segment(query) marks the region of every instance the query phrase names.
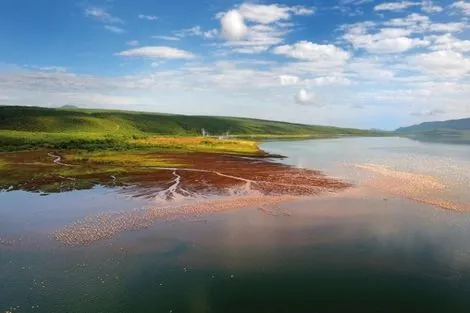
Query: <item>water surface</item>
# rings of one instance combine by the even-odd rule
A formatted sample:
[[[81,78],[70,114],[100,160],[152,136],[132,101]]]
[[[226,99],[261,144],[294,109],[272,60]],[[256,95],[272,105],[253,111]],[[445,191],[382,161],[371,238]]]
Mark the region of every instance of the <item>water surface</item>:
[[[110,189],[97,188],[87,191],[80,191],[43,197],[22,192],[0,193],[0,235],[13,238],[21,233],[26,243],[0,247],[0,312],[311,312],[470,312],[470,214],[444,210],[383,193],[367,192],[357,194],[328,195],[281,205],[270,209],[289,214],[277,216],[268,215],[254,207],[197,217],[158,222],[149,229],[129,233],[85,247],[64,247],[50,239],[49,232],[80,217],[103,211],[121,211],[153,205],[151,200],[128,198]],[[437,145],[396,138],[348,139],[269,143],[264,144],[263,149],[289,156],[284,162],[298,166],[318,169],[360,184],[364,176],[350,165],[366,163],[382,164],[398,170],[408,170],[432,175],[452,184],[452,193],[465,201],[470,159],[469,146]]]

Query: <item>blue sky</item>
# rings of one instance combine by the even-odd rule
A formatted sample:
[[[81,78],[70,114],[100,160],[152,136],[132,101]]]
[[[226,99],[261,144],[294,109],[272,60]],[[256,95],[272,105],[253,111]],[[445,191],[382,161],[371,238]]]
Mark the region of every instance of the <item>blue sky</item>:
[[[70,104],[82,107],[109,108],[190,114],[242,116],[307,123],[386,129],[423,121],[470,117],[470,31],[469,27],[470,1],[449,1],[297,0],[248,2],[228,0],[196,1],[163,1],[137,0],[77,1],[55,0],[42,1],[30,0],[2,0],[0,6],[0,104],[54,106]]]

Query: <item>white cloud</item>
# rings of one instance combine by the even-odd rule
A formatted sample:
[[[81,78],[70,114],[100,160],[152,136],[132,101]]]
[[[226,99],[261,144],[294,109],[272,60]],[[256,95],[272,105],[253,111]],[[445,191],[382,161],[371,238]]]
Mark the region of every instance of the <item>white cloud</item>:
[[[178,38],[182,38],[190,36],[197,36],[202,37],[206,39],[212,39],[218,36],[218,30],[216,29],[205,31],[201,28],[202,27],[198,25],[191,28],[185,29],[175,32],[174,33],[177,39]]]
[[[243,3],[240,7],[238,11],[245,19],[251,21],[263,24],[269,24],[278,21],[283,20],[287,20],[290,18],[289,7],[282,7],[276,4],[266,5],[255,4],[247,3]]]
[[[132,40],[125,43],[128,45],[131,46],[137,46],[139,45],[139,41],[135,40]]]
[[[258,53],[266,51],[272,46],[282,43],[284,35],[287,35],[288,30],[279,27],[268,25],[261,24],[257,24],[250,28],[245,36],[244,40],[234,41],[228,41],[224,46],[232,47],[232,51],[240,53]]]
[[[150,36],[150,38],[157,39],[165,40],[170,41],[179,41],[180,39],[179,37],[173,36]]]
[[[121,23],[122,25],[123,21],[120,18],[112,16],[112,15],[108,13],[105,9],[96,7],[89,7],[85,9],[85,15],[91,17],[92,17],[104,23],[113,24],[117,23]]]
[[[220,19],[221,25],[221,32],[224,38],[228,40],[224,47],[230,47],[232,52],[243,53],[259,53],[267,51],[271,46],[279,44],[284,41],[284,36],[289,33],[294,25],[289,20],[295,15],[310,15],[314,13],[314,9],[309,7],[301,6],[294,6],[290,7],[277,4],[272,4],[268,5],[249,3],[243,3],[242,5],[225,13],[223,11],[215,16]]]
[[[416,116],[422,117],[423,116],[428,116],[432,117],[446,113],[444,110],[436,108],[437,109],[425,110],[412,112],[411,115]]]
[[[400,27],[404,27],[410,32],[416,33],[435,32],[459,32],[465,30],[466,24],[462,22],[436,23],[432,23],[429,17],[415,13],[413,13],[403,18],[397,18],[384,22],[384,26]]]
[[[273,53],[280,55],[283,55],[300,60],[306,61],[321,62],[337,64],[344,64],[350,57],[350,53],[330,44],[326,45],[318,44],[306,41],[300,41],[293,45],[287,45],[279,46],[273,49]]]
[[[429,31],[434,32],[446,32],[450,33],[453,32],[460,32],[464,30],[466,26],[466,24],[461,22],[453,22],[451,23],[434,23],[429,26]]]
[[[213,30],[204,31],[203,33],[203,37],[206,39],[213,39],[219,36],[219,31],[216,29],[211,29]]]
[[[236,10],[231,10],[224,14],[220,21],[221,25],[222,33],[225,38],[230,41],[237,41],[243,39],[248,32],[248,28],[245,23],[243,16]]]
[[[347,71],[351,73],[355,77],[362,79],[376,81],[388,81],[394,79],[395,75],[394,71],[390,67],[383,64],[380,59],[373,58],[369,57],[371,58],[358,59],[350,63],[347,67]]]
[[[443,8],[440,6],[435,4],[431,1],[430,0],[426,0],[421,2],[421,8],[424,12],[429,13],[438,13],[443,11]]]
[[[296,76],[290,75],[280,75],[279,77],[281,85],[286,86],[292,85],[296,85],[300,80],[300,78]]]
[[[356,6],[361,5],[375,1],[373,0],[340,0],[340,5],[354,5]]]
[[[158,17],[156,16],[151,15],[139,14],[138,17],[140,19],[142,19],[150,21],[154,21],[158,19]]]
[[[452,7],[461,10],[463,14],[468,15],[470,15],[470,2],[461,1],[457,1],[450,6]]]
[[[300,89],[300,91],[296,94],[294,98],[296,103],[303,105],[318,105],[315,100],[314,94],[312,92],[308,92],[308,91],[304,89]]]
[[[375,6],[374,9],[376,11],[397,11],[406,9],[410,7],[420,5],[420,2],[400,1],[402,2],[386,2]]]
[[[461,40],[457,38],[450,34],[447,34],[439,36],[432,36],[428,38],[434,42],[430,48],[433,50],[452,50],[458,52],[470,52],[470,40]]]
[[[104,25],[104,28],[107,30],[117,34],[120,34],[125,32],[125,30],[119,27],[111,25]]]
[[[318,86],[337,85],[351,85],[352,81],[340,75],[336,75],[332,76],[326,76],[318,77],[313,79],[305,80],[308,85]]]
[[[425,31],[429,27],[430,21],[429,17],[417,13],[413,13],[403,18],[395,18],[385,22],[384,23],[385,26],[400,27],[405,27],[411,32],[420,32]]]
[[[116,54],[120,56],[133,57],[140,57],[154,59],[193,59],[194,55],[187,51],[165,46],[145,46],[147,47],[142,47],[124,51]]]
[[[58,66],[46,66],[28,65],[24,65],[25,68],[35,69],[46,72],[64,73],[67,72],[67,68],[66,67]]]
[[[428,53],[424,53],[409,57],[409,65],[416,66],[422,70],[420,71],[434,75],[448,77],[461,77],[469,74],[470,70],[470,58],[469,58],[458,52],[447,50],[437,51]]]
[[[278,21],[289,20],[292,15],[310,15],[314,13],[314,9],[301,6],[296,6],[292,7],[282,6],[275,4],[266,5],[249,3],[244,3],[239,7],[238,11],[246,20],[258,23],[265,24],[270,24]]]
[[[394,28],[383,28],[374,34],[370,34],[366,28],[360,25],[358,26],[349,28],[344,35],[343,38],[348,41],[357,49],[361,48],[364,49],[370,53],[387,54],[396,53],[402,53],[417,47],[423,47],[429,45],[428,41],[422,39],[409,37],[412,29]]]
[[[299,5],[291,8],[291,11],[294,15],[305,16],[311,15],[315,13],[315,9],[312,7],[307,7]]]

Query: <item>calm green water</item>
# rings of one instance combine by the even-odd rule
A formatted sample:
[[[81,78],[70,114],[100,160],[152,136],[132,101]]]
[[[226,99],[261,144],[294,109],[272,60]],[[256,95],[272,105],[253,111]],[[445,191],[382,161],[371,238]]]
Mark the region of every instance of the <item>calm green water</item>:
[[[0,193],[0,238],[19,238],[15,245],[0,247],[0,312],[307,312],[470,312],[470,214],[450,212],[386,195],[373,194],[362,198],[348,196],[322,197],[279,206],[278,209],[291,213],[289,217],[268,216],[255,208],[250,208],[182,220],[159,222],[149,229],[125,234],[89,247],[69,248],[60,246],[49,238],[48,233],[82,216],[108,210],[123,210],[148,206],[150,202],[127,198],[111,190],[97,189],[43,197],[24,193]],[[412,167],[417,171],[427,171],[449,180],[459,172],[469,173],[470,146],[454,146],[425,144],[394,138],[381,138],[272,143],[264,145],[268,150],[290,156],[285,162],[305,167],[320,168],[334,175],[357,181],[362,177],[344,163],[379,163],[401,168]],[[455,188],[462,189],[467,178],[462,174]],[[410,160],[419,164],[430,161],[433,166],[414,167]]]

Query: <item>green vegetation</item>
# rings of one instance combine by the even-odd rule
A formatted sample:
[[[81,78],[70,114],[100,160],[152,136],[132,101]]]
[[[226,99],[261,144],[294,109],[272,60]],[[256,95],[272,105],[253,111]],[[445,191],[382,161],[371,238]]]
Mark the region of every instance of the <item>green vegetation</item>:
[[[50,155],[48,150],[34,150],[36,151],[6,152],[0,152],[0,190],[20,190],[50,192],[57,192],[81,189],[88,189],[98,184],[110,186],[120,185],[136,176],[152,172],[152,168],[159,167],[180,167],[186,165],[175,159],[175,156],[169,155],[163,156],[160,152],[138,151],[97,151],[93,152],[81,151],[70,151],[61,154],[63,164],[53,164],[54,154]]]
[[[440,142],[451,143],[470,144],[470,118],[464,119],[434,122],[428,122],[417,125],[396,129],[398,134],[411,138],[423,141]]]
[[[378,132],[336,127],[316,126],[250,119],[223,117],[191,116],[106,110],[64,109],[54,109],[34,107],[0,106],[0,151],[8,151],[29,150],[38,148],[61,149],[67,150],[74,149],[97,150],[107,149],[114,150],[125,150],[139,148],[138,141],[155,136],[171,136],[175,137],[188,136],[200,136],[203,129],[208,133],[215,136],[223,135],[228,132],[235,137],[256,139],[277,138],[328,138],[342,136],[370,136],[383,135]],[[210,150],[207,146],[202,150],[206,152]],[[219,145],[210,143],[213,148]],[[230,150],[220,149],[226,152]]]
[[[328,138],[346,136],[375,136],[384,134],[377,132],[331,127],[305,125],[252,119],[221,117],[191,116],[105,110],[84,110],[68,106],[58,109],[27,107],[0,106],[0,189],[54,192],[90,188],[96,185],[114,186],[149,179],[145,176],[155,172],[155,167],[169,167],[190,166],[191,158],[182,158],[188,152],[218,153],[256,156],[265,155],[259,148],[256,140]],[[60,164],[53,163],[58,154],[62,157]],[[201,136],[203,129],[210,136]],[[231,136],[224,136],[228,131]]]
[[[132,140],[128,143],[147,149],[158,147],[166,151],[202,152],[219,153],[225,153],[249,155],[260,155],[264,153],[259,150],[258,144],[254,141],[248,141],[239,139],[235,140],[229,139],[220,140],[215,138],[205,137],[147,137],[149,138]]]

